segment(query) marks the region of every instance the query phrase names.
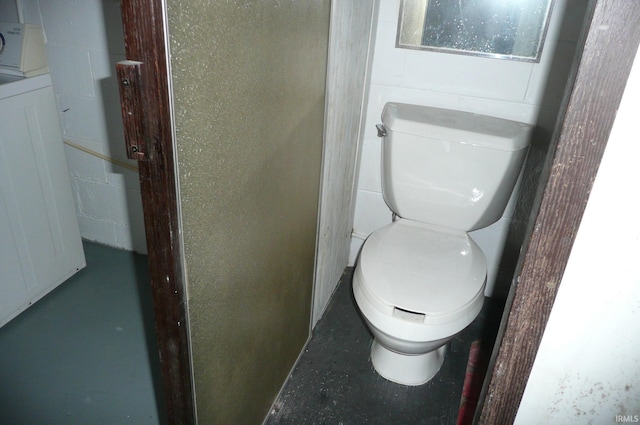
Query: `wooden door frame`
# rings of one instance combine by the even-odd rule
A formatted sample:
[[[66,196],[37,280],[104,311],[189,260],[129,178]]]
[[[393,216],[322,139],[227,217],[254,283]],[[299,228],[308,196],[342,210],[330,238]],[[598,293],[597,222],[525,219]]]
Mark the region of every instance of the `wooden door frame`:
[[[510,295],[510,309],[505,315],[476,418],[477,422],[491,425],[512,423],[515,418],[575,237],[617,110],[640,38],[637,22],[640,15],[640,3],[611,0],[596,0],[592,23],[586,34],[584,48],[571,90],[565,97],[565,102],[553,140],[556,145],[551,163],[542,179],[547,180],[537,202],[539,208],[521,255],[516,275],[518,282]],[[178,205],[171,121],[163,0],[121,0],[127,59],[143,63],[142,82],[146,144],[152,148],[151,160],[140,162],[140,177],[155,315],[166,407],[170,424],[187,425],[195,423],[195,405],[191,371]]]
[[[139,87],[135,88],[141,95],[140,101],[142,105],[137,122],[129,126],[125,118],[125,137],[129,145],[131,138],[141,135],[148,150],[144,152],[147,158],[138,162],[148,253],[150,280],[153,296],[157,337],[166,411],[169,425],[190,425],[195,423],[195,403],[192,382],[190,348],[188,332],[185,278],[183,272],[182,248],[180,236],[179,212],[170,102],[164,11],[165,5],[162,0],[122,0],[121,4],[126,56],[127,60],[141,62]]]
[[[547,181],[540,184],[539,195],[534,207],[539,212],[532,220],[520,257],[512,287],[474,422],[489,425],[510,424],[514,422],[576,236],[613,124],[640,41],[640,1],[597,0],[590,10],[592,14],[591,24],[583,36],[584,49],[574,65],[573,83],[566,93],[552,140],[550,158],[542,177]]]

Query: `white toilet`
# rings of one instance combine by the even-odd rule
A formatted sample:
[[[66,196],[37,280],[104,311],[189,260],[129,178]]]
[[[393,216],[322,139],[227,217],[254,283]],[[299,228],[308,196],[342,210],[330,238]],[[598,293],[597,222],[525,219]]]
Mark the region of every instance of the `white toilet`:
[[[382,185],[385,202],[398,217],[395,221],[371,234],[361,250],[353,280],[353,289],[356,302],[374,336],[370,358],[378,373],[389,380],[406,385],[421,385],[430,380],[438,371],[444,359],[446,343],[471,323],[483,306],[486,275],[486,262],[483,252],[466,232],[489,226],[501,217],[515,185],[527,152],[532,126],[525,124],[471,113],[398,103],[386,103],[378,131],[382,137]]]

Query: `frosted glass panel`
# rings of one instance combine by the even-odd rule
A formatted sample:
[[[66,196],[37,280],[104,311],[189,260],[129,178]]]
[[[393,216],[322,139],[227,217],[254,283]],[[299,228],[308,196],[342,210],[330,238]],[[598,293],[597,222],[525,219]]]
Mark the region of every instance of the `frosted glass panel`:
[[[201,424],[261,424],[309,335],[321,162],[330,1],[265,0],[258,2],[195,1],[167,0],[180,190],[197,416]]]

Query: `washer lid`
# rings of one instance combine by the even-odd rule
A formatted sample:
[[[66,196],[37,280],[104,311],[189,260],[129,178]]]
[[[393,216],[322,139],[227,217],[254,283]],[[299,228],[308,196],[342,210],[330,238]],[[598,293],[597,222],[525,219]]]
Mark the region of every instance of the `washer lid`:
[[[365,243],[360,256],[360,266],[363,276],[363,284],[371,295],[390,307],[430,316],[442,316],[451,315],[461,311],[483,291],[486,279],[486,260],[480,248],[466,233],[452,230],[433,227],[422,223],[401,219],[373,233]]]

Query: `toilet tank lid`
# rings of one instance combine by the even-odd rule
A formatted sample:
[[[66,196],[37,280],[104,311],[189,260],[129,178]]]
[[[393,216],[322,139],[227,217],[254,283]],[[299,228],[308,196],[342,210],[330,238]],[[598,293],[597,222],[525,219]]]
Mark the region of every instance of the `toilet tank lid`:
[[[493,149],[512,151],[523,149],[529,145],[530,136],[533,126],[524,123],[468,112],[402,103],[389,102],[385,105],[382,115],[382,122],[388,130],[434,139],[473,145]]]

